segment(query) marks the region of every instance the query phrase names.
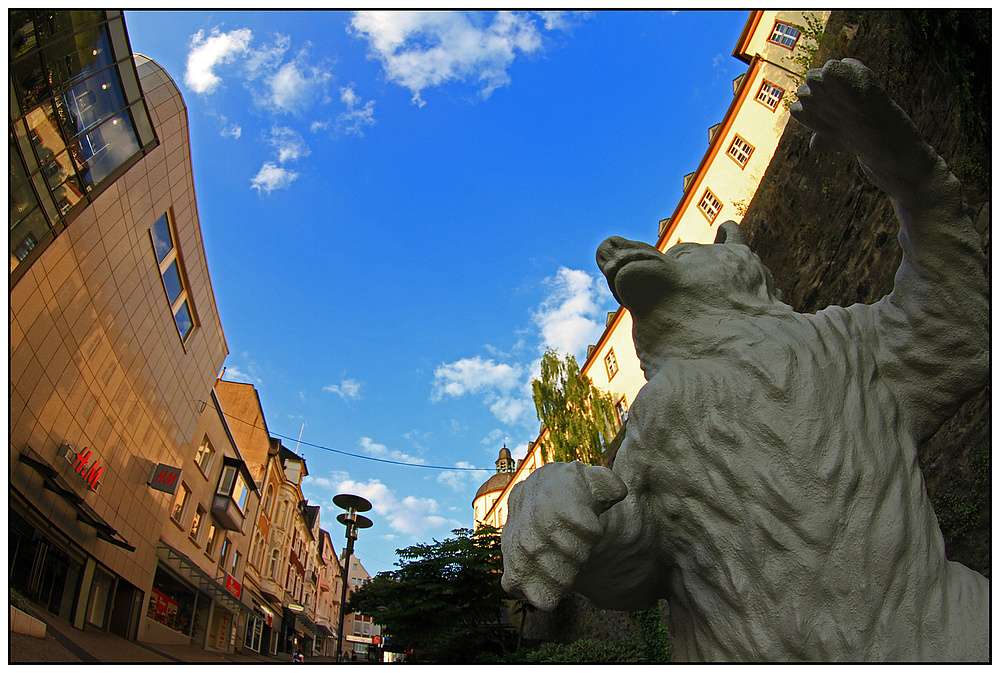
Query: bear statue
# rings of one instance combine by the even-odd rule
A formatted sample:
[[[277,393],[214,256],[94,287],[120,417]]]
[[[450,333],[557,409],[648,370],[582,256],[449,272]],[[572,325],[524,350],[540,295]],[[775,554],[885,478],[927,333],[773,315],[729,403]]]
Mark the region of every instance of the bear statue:
[[[546,463],[512,490],[502,538],[504,589],[544,610],[552,610],[565,592],[578,592],[606,610],[638,610],[668,600],[674,661],[963,661],[989,659],[989,581],[982,575],[946,559],[944,543],[918,464],[918,448],[964,401],[987,385],[989,372],[989,305],[985,255],[961,201],[960,184],[870,70],[856,60],[843,59],[809,71],[790,113],[814,131],[810,149],[853,152],[870,179],[890,197],[901,226],[898,238],[904,254],[891,293],[873,305],[833,306],[808,316],[781,302],[770,273],[746,245],[735,222],[721,225],[714,245],[680,243],[663,253],[649,245],[612,236],[601,244],[596,257],[616,299],[633,314],[633,340],[646,380],[631,407],[625,437],[611,469],[574,463]]]

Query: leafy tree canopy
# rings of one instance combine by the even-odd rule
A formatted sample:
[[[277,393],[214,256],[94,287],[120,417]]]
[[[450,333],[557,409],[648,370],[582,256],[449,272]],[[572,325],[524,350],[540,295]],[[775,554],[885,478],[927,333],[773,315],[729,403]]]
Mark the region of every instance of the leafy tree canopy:
[[[544,445],[547,461],[569,462],[577,460],[590,465],[600,465],[603,452],[614,438],[619,426],[611,395],[601,391],[580,370],[573,355],[569,354],[563,359],[555,349],[548,349],[541,360],[541,378],[532,381],[532,392],[538,418],[545,424],[549,434]]]
[[[414,649],[428,652],[435,661],[462,660],[463,656],[473,657],[468,648],[485,647],[506,652],[510,635],[505,616],[508,597],[501,587],[502,562],[499,531],[490,527],[482,527],[474,532],[468,529],[455,529],[453,537],[427,544],[420,544],[398,550],[397,570],[379,573],[370,581],[353,592],[345,610],[370,616],[375,623],[380,624],[390,640],[390,649],[398,651]]]

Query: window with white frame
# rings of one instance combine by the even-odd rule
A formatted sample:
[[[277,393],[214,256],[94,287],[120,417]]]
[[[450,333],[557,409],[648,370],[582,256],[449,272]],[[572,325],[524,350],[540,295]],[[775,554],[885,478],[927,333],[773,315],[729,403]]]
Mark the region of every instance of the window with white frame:
[[[614,352],[612,347],[605,358],[605,363],[609,381],[614,377],[618,370],[618,367]]]
[[[203,474],[207,476],[209,472],[215,452],[206,433],[202,442],[197,451],[195,462]]]
[[[729,156],[735,160],[740,166],[745,168],[755,148],[738,134],[736,134],[727,152]]]
[[[712,193],[710,189],[706,189],[703,196],[699,204],[700,209],[710,222],[714,222],[722,207],[721,201]]]
[[[176,237],[168,214],[164,213],[154,224],[150,230],[154,252],[169,305],[175,320],[175,324],[182,341],[186,340],[196,323],[194,312],[192,308],[181,258],[175,241]]]
[[[773,111],[777,109],[778,104],[784,94],[784,90],[771,82],[764,79],[755,99]]]
[[[790,50],[794,49],[800,34],[800,30],[794,25],[776,20],[773,30],[767,41],[777,44]]]

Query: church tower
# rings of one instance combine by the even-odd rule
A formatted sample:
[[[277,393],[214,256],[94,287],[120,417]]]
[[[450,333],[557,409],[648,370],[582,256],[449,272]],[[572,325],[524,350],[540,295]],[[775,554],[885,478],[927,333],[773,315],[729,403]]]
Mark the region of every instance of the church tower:
[[[496,462],[496,474],[492,475],[478,490],[473,502],[475,521],[475,528],[482,523],[493,504],[503,492],[513,477],[516,469],[516,463],[512,458],[510,451],[504,443]]]

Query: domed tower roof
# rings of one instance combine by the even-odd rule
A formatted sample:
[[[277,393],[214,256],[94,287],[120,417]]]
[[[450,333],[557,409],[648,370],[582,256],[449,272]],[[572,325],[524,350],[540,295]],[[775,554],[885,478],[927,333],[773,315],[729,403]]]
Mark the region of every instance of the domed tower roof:
[[[474,499],[477,500],[482,496],[492,492],[499,492],[504,490],[513,477],[513,473],[508,472],[493,474],[478,490]]]
[[[511,460],[511,454],[509,450],[504,444],[499,453],[499,460]]]

